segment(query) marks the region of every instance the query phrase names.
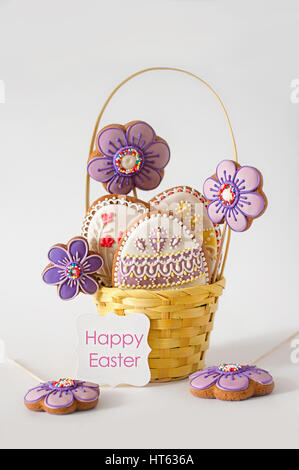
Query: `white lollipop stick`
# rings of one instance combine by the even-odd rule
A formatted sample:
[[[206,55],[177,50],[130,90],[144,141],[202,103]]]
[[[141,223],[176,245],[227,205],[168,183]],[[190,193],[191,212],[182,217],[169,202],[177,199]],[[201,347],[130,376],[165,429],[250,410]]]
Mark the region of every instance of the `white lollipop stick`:
[[[36,375],[28,369],[21,364],[15,360],[11,358],[7,358],[7,362],[17,367],[21,370],[29,375],[33,378],[38,382],[43,383],[41,382],[45,382],[45,380],[43,380]]]

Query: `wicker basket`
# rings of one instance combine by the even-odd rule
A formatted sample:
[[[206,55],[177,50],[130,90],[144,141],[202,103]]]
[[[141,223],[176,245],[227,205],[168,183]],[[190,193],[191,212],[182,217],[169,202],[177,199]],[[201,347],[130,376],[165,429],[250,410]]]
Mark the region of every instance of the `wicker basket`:
[[[123,290],[116,288],[100,287],[94,298],[100,315],[105,315],[111,312],[121,315],[128,315],[134,313],[142,313],[147,315],[150,320],[149,344],[152,350],[149,356],[149,361],[152,382],[163,382],[181,379],[204,367],[205,353],[209,346],[209,337],[213,326],[214,316],[218,306],[218,299],[222,294],[225,284],[223,273],[226,262],[230,240],[230,230],[225,223],[219,249],[218,259],[212,278],[212,284],[185,288],[154,291],[143,289],[138,290],[130,289]],[[185,70],[169,67],[152,67],[134,73],[121,82],[108,97],[101,110],[96,121],[91,141],[89,155],[91,155],[95,147],[96,136],[103,114],[111,100],[119,89],[129,81],[136,77],[148,72],[159,71],[169,71],[184,74],[195,79],[208,88],[218,101],[224,113],[232,141],[235,161],[238,161],[235,141],[230,121],[226,110],[219,96],[209,84],[196,75]],[[90,203],[90,178],[87,172],[86,177],[86,195],[85,204],[87,213]],[[223,246],[226,232],[227,230],[226,245],[220,273],[217,276]]]
[[[209,337],[213,326],[214,316],[218,306],[218,297],[222,294],[226,281],[222,279],[212,284],[187,288],[152,291],[144,289],[136,290],[132,289],[124,290],[104,287],[98,290],[94,297],[98,310],[99,315],[105,315],[113,312],[119,315],[129,315],[133,313],[142,313],[147,315],[150,320],[150,331],[148,341],[152,350],[149,356],[149,362],[152,382],[163,382],[181,379],[204,367],[205,352],[209,346]]]

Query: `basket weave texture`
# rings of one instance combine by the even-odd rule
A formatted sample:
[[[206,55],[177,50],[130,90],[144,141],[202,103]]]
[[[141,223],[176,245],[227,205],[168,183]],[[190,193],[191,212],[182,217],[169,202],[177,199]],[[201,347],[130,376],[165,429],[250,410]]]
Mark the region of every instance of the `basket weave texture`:
[[[204,367],[205,353],[209,346],[210,333],[213,327],[214,316],[218,306],[218,299],[222,294],[225,284],[225,278],[212,284],[176,289],[153,291],[142,289],[138,290],[101,287],[94,296],[99,315],[105,315],[111,312],[120,315],[127,315],[141,313],[147,315],[150,320],[150,328],[148,343],[152,350],[149,356],[149,364],[151,372],[151,382],[164,382],[182,379],[194,372]]]

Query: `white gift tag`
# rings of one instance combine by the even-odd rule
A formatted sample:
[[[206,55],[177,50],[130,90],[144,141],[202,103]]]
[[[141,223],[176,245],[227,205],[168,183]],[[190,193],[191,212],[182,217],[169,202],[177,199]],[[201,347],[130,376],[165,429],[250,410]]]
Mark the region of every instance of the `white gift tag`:
[[[104,316],[94,315],[83,315],[79,317],[77,322],[78,342],[78,357],[79,361],[78,370],[78,376],[102,384],[107,384],[113,386],[120,384],[128,384],[136,386],[145,386],[150,380],[150,371],[148,363],[148,356],[151,349],[148,344],[147,340],[150,326],[150,322],[147,316],[143,314],[133,314],[126,316],[120,316],[113,313]]]

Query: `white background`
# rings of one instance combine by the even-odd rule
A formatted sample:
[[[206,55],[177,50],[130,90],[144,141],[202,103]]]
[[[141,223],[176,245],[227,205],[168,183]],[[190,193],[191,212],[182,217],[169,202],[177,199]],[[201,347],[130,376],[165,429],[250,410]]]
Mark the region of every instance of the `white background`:
[[[40,273],[46,264],[48,247],[57,242],[63,243],[80,232],[84,211],[85,168],[93,126],[100,108],[109,93],[126,76],[140,69],[152,66],[173,66],[188,69],[209,82],[221,96],[228,110],[236,136],[240,162],[258,167],[264,175],[264,189],[269,201],[268,211],[245,234],[234,233],[226,272],[227,288],[220,302],[207,361],[209,365],[223,361],[252,361],[298,329],[298,192],[299,104],[290,102],[291,80],[298,78],[299,5],[296,0],[269,0],[149,1],[53,0],[49,2],[0,0],[0,78],[6,85],[6,103],[0,105],[1,207],[1,302],[0,335],[5,341],[8,355],[19,360],[44,379],[75,375],[76,317],[83,313],[96,313],[91,297],[83,296],[68,304],[58,300],[54,289],[42,283]],[[118,388],[114,390],[104,389],[101,406],[90,412],[61,417],[30,413],[22,404],[23,396],[34,380],[8,365],[0,365],[0,447],[181,447],[298,447],[299,417],[298,406],[299,366],[290,363],[290,348],[288,344],[261,364],[273,373],[278,387],[272,396],[237,404],[197,400],[189,394],[187,382],[150,386],[143,389]],[[138,78],[126,85],[114,99],[104,116],[103,124],[141,119],[149,122],[170,145],[173,154],[159,190],[186,183],[201,190],[204,179],[212,173],[220,159],[233,157],[231,141],[222,111],[212,94],[195,80],[172,72],[153,72]],[[105,193],[100,184],[93,184],[93,199]],[[138,194],[145,199],[152,194]]]

